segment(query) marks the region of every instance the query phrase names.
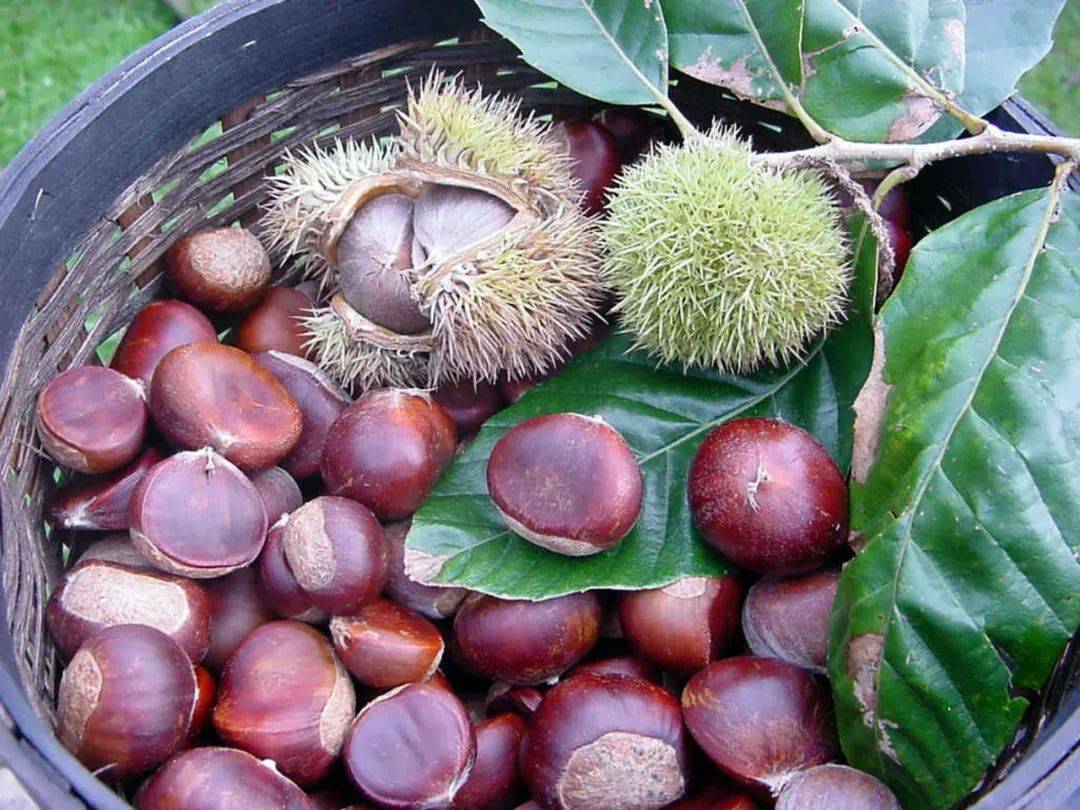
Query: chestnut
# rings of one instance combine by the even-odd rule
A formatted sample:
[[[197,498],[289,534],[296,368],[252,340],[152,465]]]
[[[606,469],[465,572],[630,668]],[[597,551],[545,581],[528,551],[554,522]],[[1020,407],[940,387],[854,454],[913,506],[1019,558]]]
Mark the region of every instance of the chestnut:
[[[454,619],[453,636],[456,650],[465,666],[481,675],[519,685],[532,685],[554,678],[582,658],[598,640],[602,606],[594,592],[583,592],[540,601],[505,600],[483,594],[472,594],[463,602]]]
[[[794,772],[831,761],[839,752],[829,695],[807,672],[777,659],[744,657],[734,657],[714,662],[691,678],[682,694],[683,717],[690,734],[714,764],[736,781],[761,793],[775,796]]]
[[[281,542],[289,570],[315,608],[333,614],[349,614],[379,597],[387,578],[387,555],[382,527],[369,509],[351,500],[334,496],[321,496],[303,505],[288,517],[283,527]]]
[[[821,807],[833,810],[900,810],[900,803],[888,787],[872,775],[844,765],[836,764],[824,764],[803,770],[793,775],[777,797],[776,810],[816,810]]]
[[[506,713],[513,713],[527,720],[535,711],[543,699],[543,695],[536,687],[526,686],[517,686],[501,681],[496,681],[490,687],[485,697],[485,711],[490,716]]]
[[[475,434],[484,422],[502,408],[502,399],[497,387],[488,382],[464,380],[460,382],[443,386],[434,392],[434,399],[442,406],[456,426],[459,438],[463,438]]]
[[[262,499],[248,478],[226,459],[208,449],[179,453],[159,463],[149,470],[136,487],[129,509],[130,535],[137,549],[158,567],[168,572],[195,578],[209,578],[221,576],[251,563],[260,553],[267,531],[267,515]]]
[[[259,240],[247,230],[229,227],[202,230],[187,236],[174,243],[164,256],[164,274],[179,297],[204,310],[215,312],[240,312],[249,309],[259,300],[270,280],[270,264],[268,255]]]
[[[885,220],[885,226],[894,255],[894,276],[899,276],[905,266],[913,246],[912,234],[903,226],[892,220]]]
[[[148,392],[157,363],[172,349],[185,344],[199,342],[216,342],[218,338],[215,328],[208,318],[196,308],[182,301],[168,299],[155,301],[142,308],[134,317],[117,347],[110,364],[111,368],[141,382]]]
[[[193,343],[173,349],[159,363],[150,388],[150,410],[156,424],[173,446],[191,450],[209,446],[241,468],[252,471],[274,466],[294,447],[302,431],[302,416],[296,401],[272,375],[240,349],[215,343]]]
[[[486,472],[488,492],[504,521],[512,531],[539,546],[570,556],[590,555],[614,546],[633,528],[641,508],[643,486],[641,473],[632,450],[620,434],[599,418],[570,413],[558,413],[531,418],[510,429],[496,442],[489,459]]]
[[[274,621],[256,628],[241,642],[222,670],[217,704],[213,713],[213,726],[221,739],[258,757],[274,760],[281,772],[302,786],[314,784],[326,776],[341,751],[342,741],[357,706],[352,681],[324,637],[308,625],[292,621]]]
[[[464,706],[452,692],[437,684],[429,681],[401,686],[373,700],[361,709],[348,731],[342,752],[346,773],[364,796],[381,807],[396,808],[445,807],[451,803],[466,780],[473,766],[476,750],[476,738]]]
[[[691,674],[698,671],[729,648],[738,627],[744,589],[736,575],[719,577],[687,577],[660,588],[618,594],[619,621],[625,637],[636,654],[663,669],[683,674]]]
[[[78,564],[66,573],[48,600],[45,611],[46,624],[61,654],[69,659],[87,639],[106,627],[135,624],[153,627],[164,633],[177,643],[194,662],[201,661],[207,653],[209,640],[210,602],[203,589],[194,581],[149,570],[140,570],[100,560],[89,560]]]
[[[151,467],[162,460],[163,456],[158,449],[150,445],[129,465],[106,475],[76,479],[57,489],[47,503],[44,517],[57,528],[103,531],[128,529],[128,508],[136,485]]]
[[[272,467],[252,474],[249,478],[262,499],[267,515],[268,525],[274,525],[283,516],[291,513],[303,505],[304,499],[296,480],[286,471],[280,467]]]
[[[451,617],[468,592],[463,588],[427,585],[412,580],[405,574],[405,542],[411,521],[404,521],[387,524],[384,528],[388,552],[388,576],[385,592],[390,599],[430,619],[441,619]]]
[[[696,791],[691,795],[670,806],[669,810],[759,810],[759,805],[751,796],[729,785],[710,784]]]
[[[733,420],[709,433],[698,450],[689,471],[688,496],[692,515],[704,539],[740,567],[767,574],[801,573],[815,568],[842,547],[848,537],[848,494],[844,479],[826,451],[805,430],[775,419],[748,418]]]
[[[639,678],[656,683],[661,683],[661,676],[656,667],[637,658],[629,656],[617,656],[579,663],[566,674],[570,677],[579,674],[616,675]]]
[[[750,588],[742,612],[742,629],[750,650],[755,656],[776,658],[820,674],[825,674],[830,612],[839,583],[840,569],[828,569],[785,578],[764,578]]]
[[[367,394],[345,408],[328,432],[320,468],[329,493],[351,498],[368,507],[381,520],[399,520],[412,514],[426,498],[442,472],[452,459],[456,444],[456,433],[453,423],[442,407],[425,395],[409,391],[386,389]]]
[[[451,806],[457,810],[503,810],[514,806],[525,797],[525,788],[519,773],[518,758],[521,742],[525,729],[525,721],[514,713],[503,713],[475,725],[476,753],[474,764],[467,780],[455,796]]]
[[[553,129],[553,136],[563,144],[570,157],[571,171],[582,193],[581,207],[589,214],[598,215],[604,212],[606,193],[622,167],[615,138],[603,124],[593,121],[568,121],[557,124]]]
[[[144,390],[140,383],[112,369],[93,366],[82,366],[69,369],[54,377],[38,395],[36,410],[36,428],[43,447],[50,457],[59,464],[83,473],[106,473],[119,469],[133,460],[142,448],[147,433],[147,410]]]
[[[86,767],[109,781],[120,780],[146,773],[176,753],[185,742],[195,706],[196,678],[191,660],[176,642],[154,627],[127,624],[111,626],[96,633],[79,648],[62,675],[57,700],[57,735],[60,741]]]
[[[259,303],[248,313],[234,331],[233,339],[237,347],[251,354],[273,350],[294,355],[305,355],[304,346],[307,339],[301,318],[310,312],[313,306],[311,299],[301,292],[293,288],[280,286],[271,286],[265,292]]]
[[[191,716],[186,741],[187,745],[194,745],[209,723],[215,703],[216,693],[216,682],[212,674],[204,667],[197,664],[194,668],[196,680],[196,694],[194,707]]]
[[[300,435],[294,446],[279,464],[292,475],[301,480],[319,473],[319,466],[328,432],[343,410],[352,401],[348,394],[316,365],[302,358],[276,351],[257,354],[254,359],[276,378],[295,400],[302,414],[302,427]]]
[[[151,561],[139,552],[131,541],[130,534],[125,532],[121,534],[110,534],[89,544],[78,558],[79,563],[87,562],[94,560],[115,563],[130,568],[142,570],[158,571]]]
[[[662,140],[664,136],[664,126],[660,118],[638,107],[617,107],[604,110],[596,119],[601,124],[613,135],[617,146],[619,157],[623,164],[633,163],[645,153],[653,142]]]
[[[520,750],[520,770],[532,794],[543,806],[579,810],[608,807],[661,808],[682,797],[688,785],[688,752],[677,700],[658,685],[637,678],[580,674],[563,681],[550,690],[528,724]]]
[[[310,597],[297,581],[287,562],[282,541],[285,521],[281,521],[268,531],[264,546],[258,561],[258,586],[265,605],[276,615],[286,618],[317,624],[326,620],[327,614],[314,607]]]
[[[370,687],[386,689],[426,679],[437,670],[444,652],[444,642],[438,629],[423,617],[391,601],[379,600],[362,606],[352,615],[332,617],[329,627],[335,650],[345,666],[356,679]]]
[[[313,805],[297,785],[278,772],[272,763],[265,762],[241,750],[221,747],[200,747],[179,753],[163,765],[137,792],[134,803],[138,810],[236,810],[240,808],[273,808],[277,810],[312,810]]]
[[[258,589],[254,569],[245,567],[219,578],[203,581],[203,587],[210,604],[209,635],[209,647],[204,663],[215,670],[220,670],[237,647],[252,630],[272,620],[272,615],[264,604]]]

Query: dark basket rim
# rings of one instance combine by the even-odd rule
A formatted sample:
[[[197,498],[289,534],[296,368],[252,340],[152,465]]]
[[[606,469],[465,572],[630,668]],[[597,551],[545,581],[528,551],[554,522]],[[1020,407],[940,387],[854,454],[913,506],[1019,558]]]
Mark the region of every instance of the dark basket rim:
[[[62,232],[37,236],[39,246],[48,239],[53,248],[48,260],[27,241],[22,223],[34,220],[41,192],[32,189],[46,169],[58,171],[79,165],[87,157],[79,152],[80,139],[109,132],[109,115],[133,100],[153,104],[155,91],[182,74],[183,55],[193,59],[203,49],[225,53],[236,46],[253,51],[240,67],[245,81],[218,81],[215,107],[201,109],[198,117],[204,126],[257,91],[271,89],[296,76],[314,72],[362,52],[400,40],[395,22],[407,20],[411,35],[445,35],[476,24],[480,17],[472,0],[442,0],[435,11],[423,0],[227,0],[170,30],[124,60],[63,108],[20,150],[0,175],[0,273],[8,280],[18,271],[20,254],[31,253],[44,268],[54,268],[71,250],[101,212],[165,151],[180,148],[194,128],[177,127],[170,145],[155,140],[152,152],[132,155],[132,161],[82,197],[87,209]],[[0,623],[0,718],[6,712],[9,724],[0,724],[0,760],[10,768],[30,795],[43,807],[121,810],[130,806],[83,766],[60,744],[51,728],[33,711],[17,674],[7,621]],[[1059,807],[1080,789],[1080,690],[1074,682],[1058,713],[1004,778],[971,806],[982,809],[1026,806]],[[302,63],[255,58],[272,45],[253,47],[285,35],[277,25],[288,18],[288,32],[321,15],[339,16],[334,35]],[[997,111],[1022,131],[1061,134],[1050,120],[1019,95],[1012,96]],[[6,371],[14,341],[37,288],[28,295],[12,295],[2,304],[5,318],[0,319],[0,346]],[[179,94],[166,98],[159,110],[180,115]],[[19,275],[33,287],[37,276],[28,272]],[[1080,178],[1074,176],[1071,187],[1080,189]],[[280,64],[292,65],[283,76]]]

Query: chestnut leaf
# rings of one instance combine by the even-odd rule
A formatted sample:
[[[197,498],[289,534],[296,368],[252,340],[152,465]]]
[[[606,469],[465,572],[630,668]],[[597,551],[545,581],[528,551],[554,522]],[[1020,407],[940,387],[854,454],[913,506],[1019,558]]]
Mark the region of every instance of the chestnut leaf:
[[[701,441],[715,427],[735,417],[764,416],[785,419],[811,431],[845,471],[851,459],[853,402],[869,371],[872,351],[871,317],[876,279],[876,245],[859,220],[853,236],[857,257],[850,314],[843,325],[810,348],[802,363],[747,375],[724,375],[707,369],[661,366],[643,352],[628,352],[631,338],[617,334],[569,364],[561,373],[530,390],[520,401],[489,419],[474,440],[458,456],[415,516],[405,544],[408,575],[426,583],[455,585],[506,598],[541,599],[591,589],[640,589],[660,586],[682,577],[720,575],[734,568],[703,542],[693,525],[687,504],[686,487],[689,466]],[[486,464],[494,443],[513,425],[538,415],[565,411],[601,416],[622,434],[637,455],[644,477],[643,507],[636,527],[615,547],[588,557],[565,557],[535,546],[506,529],[486,491]]]
[[[911,254],[903,278],[877,318],[884,340],[883,382],[889,386],[875,458],[864,484],[853,486],[852,525],[867,538],[865,548],[843,571],[832,617],[829,665],[843,747],[850,764],[886,780],[906,807],[946,808],[963,798],[1013,739],[1032,692],[1044,684],[1080,622],[1080,286],[1080,197],[1064,189],[1063,175],[1049,188],[1022,192],[979,207],[924,238]]]

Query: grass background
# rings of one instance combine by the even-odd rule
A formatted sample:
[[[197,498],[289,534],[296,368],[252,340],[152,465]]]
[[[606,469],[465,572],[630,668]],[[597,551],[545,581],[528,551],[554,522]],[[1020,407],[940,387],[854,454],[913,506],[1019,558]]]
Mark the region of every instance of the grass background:
[[[24,143],[70,99],[131,52],[167,30],[177,18],[163,0],[0,0],[0,167],[6,164]],[[1080,135],[1080,0],[1070,0],[1056,26],[1054,51],[1020,82],[1020,89],[1069,134]],[[196,11],[212,6],[216,0],[172,0],[173,5],[184,6]]]

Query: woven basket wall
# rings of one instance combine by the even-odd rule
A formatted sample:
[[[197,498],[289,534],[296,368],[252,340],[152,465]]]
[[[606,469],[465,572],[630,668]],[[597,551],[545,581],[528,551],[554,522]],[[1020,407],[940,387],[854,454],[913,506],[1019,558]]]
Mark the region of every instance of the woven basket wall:
[[[182,235],[206,227],[239,222],[257,232],[267,176],[271,175],[287,150],[314,143],[327,145],[340,138],[366,139],[396,132],[395,111],[403,105],[408,82],[420,80],[434,66],[482,83],[487,91],[517,95],[525,108],[543,115],[554,108],[591,107],[594,103],[560,87],[523,63],[508,44],[477,30],[445,42],[407,42],[356,57],[333,68],[295,80],[233,109],[202,133],[193,133],[188,146],[163,158],[101,214],[95,227],[80,240],[78,249],[54,273],[39,294],[33,314],[22,326],[0,394],[0,443],[4,605],[18,668],[32,705],[51,725],[61,666],[44,623],[44,605],[58,577],[68,563],[74,538],[49,531],[41,518],[45,495],[62,474],[42,452],[32,425],[37,392],[57,373],[71,366],[99,362],[95,351],[106,339],[124,327],[138,309],[161,294],[160,259],[169,246]],[[717,116],[738,124],[760,149],[798,147],[809,143],[804,132],[789,117],[740,102],[718,89],[687,81],[672,94],[691,120],[706,123]],[[1033,728],[1062,690],[1052,688],[1031,720]],[[1064,666],[1053,681],[1059,687],[1070,680]]]

